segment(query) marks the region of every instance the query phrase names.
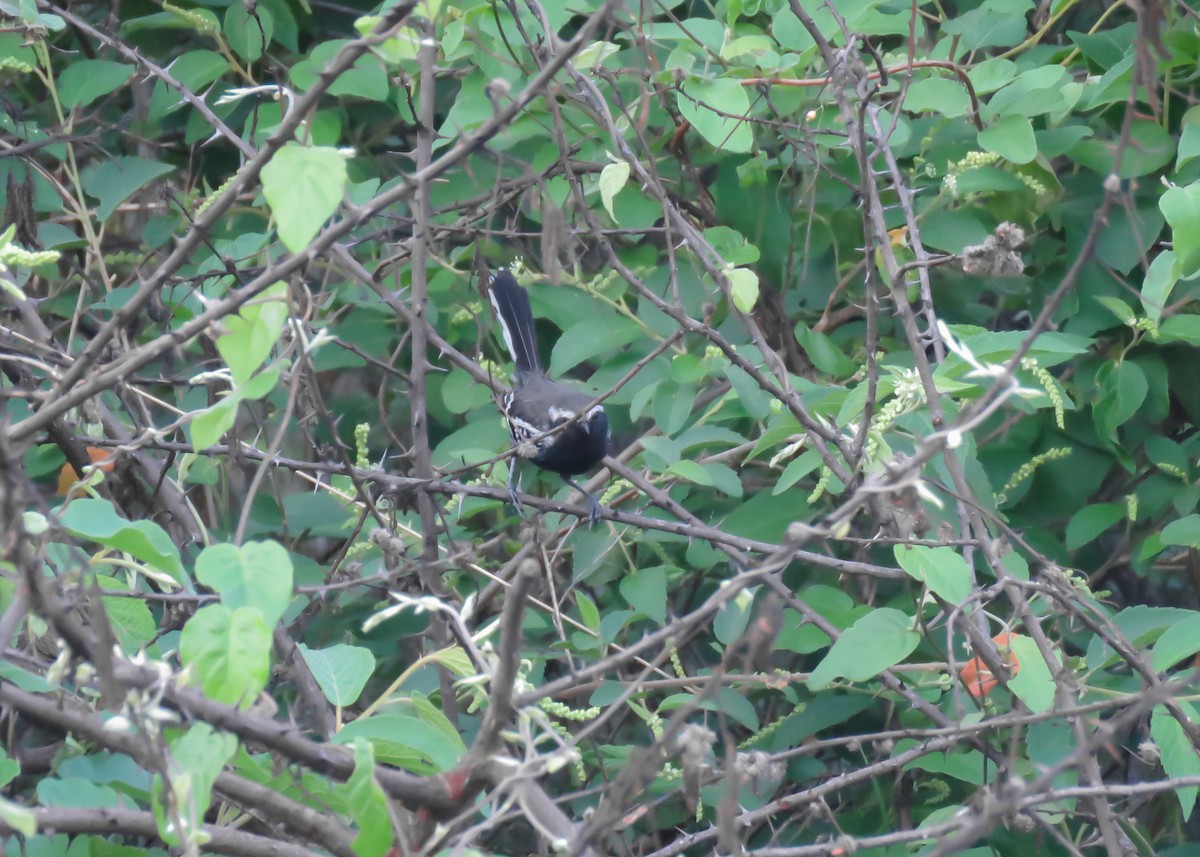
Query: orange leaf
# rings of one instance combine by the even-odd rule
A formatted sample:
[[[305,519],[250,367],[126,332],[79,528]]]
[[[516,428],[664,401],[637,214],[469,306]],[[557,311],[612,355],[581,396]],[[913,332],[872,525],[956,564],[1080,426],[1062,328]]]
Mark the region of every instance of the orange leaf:
[[[978,699],[985,698],[999,682],[985,664],[979,657],[975,657],[961,670],[959,676],[970,694]],[[1009,647],[1011,639],[1020,635],[1003,632],[992,638],[999,648],[999,650],[1012,677],[1017,675],[1020,668],[1019,663]]]
[[[88,446],[86,451],[93,464],[103,472],[113,472],[116,463],[115,454],[110,450]],[[58,480],[57,492],[59,496],[65,496],[75,484],[83,479],[68,462],[61,468]]]

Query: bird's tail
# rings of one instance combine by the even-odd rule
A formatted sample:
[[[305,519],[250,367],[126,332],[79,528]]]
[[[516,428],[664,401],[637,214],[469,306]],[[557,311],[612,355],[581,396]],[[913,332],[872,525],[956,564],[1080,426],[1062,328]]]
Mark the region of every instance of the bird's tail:
[[[528,294],[507,269],[501,268],[491,278],[489,292],[490,298],[501,323],[504,340],[515,363],[518,376],[541,372],[541,368],[537,350],[534,320]]]

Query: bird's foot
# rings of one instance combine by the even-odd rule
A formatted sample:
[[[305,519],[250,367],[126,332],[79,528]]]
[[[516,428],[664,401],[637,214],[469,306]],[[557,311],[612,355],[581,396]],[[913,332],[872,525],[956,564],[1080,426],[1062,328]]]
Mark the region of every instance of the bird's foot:
[[[519,517],[525,519],[525,513],[520,498],[519,489],[515,486],[509,486],[508,493],[509,502],[513,506]]]
[[[563,477],[564,481],[571,487],[580,492],[589,507],[588,521],[589,527],[593,527],[601,519],[602,511],[602,507],[597,498],[585,490],[578,484],[569,478]]]

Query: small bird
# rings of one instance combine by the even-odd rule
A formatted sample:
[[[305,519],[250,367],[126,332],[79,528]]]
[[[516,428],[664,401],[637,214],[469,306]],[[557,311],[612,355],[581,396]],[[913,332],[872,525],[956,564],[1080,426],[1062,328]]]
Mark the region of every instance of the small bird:
[[[489,295],[501,323],[504,340],[515,363],[512,390],[502,398],[502,414],[519,452],[510,465],[508,488],[511,502],[520,510],[518,495],[519,480],[513,481],[520,458],[527,457],[540,467],[558,474],[588,500],[590,507],[589,521],[593,524],[600,518],[600,503],[569,477],[587,472],[607,454],[610,438],[608,418],[603,407],[599,405],[589,408],[591,396],[549,379],[541,365],[536,345],[535,326],[528,293],[508,270],[501,268],[490,279]]]

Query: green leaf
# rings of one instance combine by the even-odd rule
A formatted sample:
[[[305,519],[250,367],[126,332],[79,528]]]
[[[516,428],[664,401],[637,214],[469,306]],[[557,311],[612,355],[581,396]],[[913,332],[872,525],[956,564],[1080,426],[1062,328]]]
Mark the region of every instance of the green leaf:
[[[1175,154],[1175,140],[1171,133],[1156,122],[1135,120],[1131,129],[1131,145],[1122,149],[1122,159],[1117,176],[1122,179],[1132,179],[1155,172],[1171,162]],[[1114,148],[1105,136],[1095,139],[1085,140],[1070,149],[1067,153],[1069,157],[1101,175],[1111,174],[1115,165]],[[1126,80],[1113,88],[1114,102],[1118,92],[1122,101],[1128,92],[1129,82]]]
[[[1127,513],[1125,505],[1116,503],[1086,505],[1072,516],[1066,530],[1065,544],[1068,550],[1076,550],[1092,541],[1115,524],[1125,518]]]
[[[267,627],[272,627],[279,621],[291,600],[294,574],[292,561],[286,550],[275,541],[247,542],[240,546],[228,543],[220,543],[207,547],[197,556],[195,568],[197,580],[221,594],[221,603],[232,610],[244,607],[258,611]]]
[[[326,147],[313,147],[290,143],[279,150],[264,167],[261,174],[264,194],[276,220],[280,239],[291,252],[298,253],[304,250],[341,203],[347,179],[346,159],[338,150]]]
[[[614,223],[619,221],[613,209],[613,201],[618,192],[626,185],[632,168],[627,161],[618,161],[607,165],[601,170],[599,181],[599,188],[604,206]]]
[[[122,35],[132,35],[149,30],[166,29],[195,31],[196,27],[194,22],[189,21],[179,15],[172,12],[161,12],[132,18],[122,23],[120,31]],[[215,16],[212,20],[215,26]]]
[[[728,268],[724,272],[730,284],[732,300],[737,309],[744,313],[752,312],[760,294],[760,287],[758,275],[747,268]]]
[[[724,77],[713,80],[694,79],[683,82],[677,101],[680,112],[700,135],[714,148],[733,153],[745,153],[750,151],[753,143],[753,133],[748,123],[740,119],[748,114],[750,106],[748,97],[744,89],[736,80]]]
[[[637,611],[612,609],[602,617],[598,643],[604,645],[615,641],[618,635],[626,626],[640,615]]]
[[[172,776],[164,782],[163,774],[156,774],[151,787],[152,806],[160,835],[167,844],[181,845],[180,833],[176,819],[181,817],[190,832],[201,828],[212,801],[212,789],[216,779],[238,748],[238,739],[232,734],[217,732],[207,723],[196,723],[170,742],[169,756],[173,765],[181,774]],[[170,787],[171,795],[169,800],[163,792]],[[169,814],[165,808],[169,805],[175,810]]]
[[[581,70],[593,68],[603,63],[606,59],[619,53],[620,46],[611,42],[593,40],[577,53],[573,60],[575,68]]]
[[[140,189],[154,180],[175,170],[173,166],[143,158],[127,156],[95,161],[81,172],[81,181],[87,194],[99,200],[97,215],[99,221],[104,222],[111,216],[118,206]]]
[[[1132,41],[1137,38],[1136,25],[1130,23],[1092,33],[1083,33],[1069,30],[1066,35],[1090,61],[1096,64],[1099,68],[1107,70],[1115,66],[1125,58],[1129,51]],[[1056,16],[1064,6],[1064,0],[1056,0],[1049,12]]]
[[[758,714],[750,700],[738,690],[730,687],[723,687],[719,690],[716,700],[716,707],[736,722],[751,732],[757,732],[761,726]]]
[[[229,61],[217,52],[205,50],[193,50],[182,54],[172,62],[170,69],[172,76],[181,84],[194,92],[203,89],[229,69]],[[180,98],[179,93],[161,81],[156,82],[147,117],[148,122],[158,122],[167,114],[183,107],[185,103]],[[123,27],[123,32],[128,29]]]
[[[1096,427],[1101,436],[1112,441],[1116,441],[1116,430],[1136,414],[1144,401],[1148,390],[1148,382],[1145,374],[1137,363],[1127,360],[1117,364],[1108,364],[1111,368],[1103,377],[1098,390],[1098,400],[1094,406],[1094,416]]]
[[[809,654],[829,645],[830,639],[828,635],[815,626],[806,622],[805,618],[798,612],[789,608],[785,610],[783,627],[778,636],[775,643],[775,649],[790,651],[802,654]]]
[[[582,624],[589,629],[598,632],[600,627],[600,615],[595,603],[592,599],[582,592],[576,592],[576,601],[579,608]]]
[[[247,10],[247,3],[231,3],[225,14],[223,31],[228,44],[241,58],[249,62],[254,62],[261,58],[265,47],[270,45],[273,36],[274,18],[269,8],[263,3],[255,4],[253,16]]]
[[[935,774],[944,775],[978,786],[994,781],[996,773],[996,763],[991,759],[987,759],[977,750],[962,752],[930,753],[912,761],[904,766],[906,770],[922,770]],[[956,852],[956,857],[991,857],[990,849],[965,849]],[[905,738],[896,743],[894,753],[906,752],[917,743]],[[942,812],[948,821],[959,809],[953,806],[947,806]],[[925,819],[927,823],[940,813],[936,811]],[[987,854],[979,853],[986,850]]]
[[[771,420],[769,425],[758,437],[754,447],[746,457],[746,462],[758,457],[767,450],[774,450],[785,445],[789,445],[800,439],[799,430],[799,425],[794,416],[788,412],[782,412]]]
[[[341,790],[359,831],[358,835],[351,844],[358,857],[383,857],[393,844],[393,833],[387,797],[374,778],[375,761],[370,745],[361,738],[354,742],[355,769]]]
[[[815,43],[811,35],[792,11],[784,4],[771,20],[771,32],[780,45],[799,54],[811,50],[815,52]],[[817,7],[810,12],[820,31],[827,36],[831,33],[827,26],[819,26],[823,23],[828,24],[832,22],[821,7]]]
[[[1195,613],[1172,622],[1153,647],[1152,664],[1155,671],[1164,672],[1182,661],[1200,653],[1200,613]]]
[[[424,695],[414,691],[408,696],[407,705],[425,722],[440,732],[444,741],[453,746],[460,757],[466,752],[466,746],[458,730],[445,714]],[[453,675],[463,678],[472,677],[477,673],[467,654],[457,647],[453,650],[461,654],[461,662],[456,666],[449,664],[458,658],[439,658],[439,663],[446,665]]]
[[[0,787],[6,786],[16,778],[20,773],[20,765],[14,758],[0,758]]]
[[[106,60],[79,60],[68,65],[59,77],[57,83],[60,99],[64,108],[72,108],[89,105],[96,99],[115,90],[126,82],[133,75],[134,66]]]
[[[942,32],[961,37],[960,50],[972,51],[991,46],[1014,46],[1024,38],[1026,30],[1022,15],[1007,9],[1002,11],[990,3],[968,11],[959,13],[941,24]]]
[[[1038,66],[1023,72],[993,95],[987,104],[987,114],[991,117],[1000,117],[1011,115],[1033,116],[1059,111],[1064,105],[1063,87],[1069,82],[1068,71],[1056,65]]]
[[[1174,250],[1164,250],[1153,259],[1144,277],[1140,293],[1141,302],[1147,318],[1157,323],[1161,318],[1162,312],[1172,291],[1180,279],[1181,272]]]
[[[978,332],[978,328],[971,328],[972,332],[961,336],[961,341],[980,361],[1003,363],[1021,345],[1026,336],[1025,331],[994,331]],[[1087,337],[1057,332],[1049,332],[1038,336],[1030,352],[1045,367],[1056,365],[1074,356],[1088,352],[1094,341]]]
[[[857,363],[846,356],[828,336],[812,329],[802,320],[794,329],[797,340],[808,358],[818,370],[836,378],[848,378],[860,369]]]
[[[920,635],[912,629],[914,619],[901,611],[890,608],[878,608],[865,615],[844,631],[818,666],[810,675],[807,684],[811,690],[818,691],[828,687],[836,678],[844,678],[850,681],[867,681],[887,669],[901,662],[912,653],[920,642]]]
[[[977,95],[981,95],[995,91],[1010,82],[1016,75],[1019,69],[1017,64],[1008,59],[992,58],[983,61],[975,65],[968,70],[967,74]],[[906,108],[909,101],[906,99]]]
[[[156,623],[148,605],[140,596],[136,596],[133,591],[124,581],[102,575],[97,575],[97,584],[107,590],[116,590],[129,592],[135,597],[103,596],[102,601],[111,626],[123,650],[130,655],[136,655],[138,651],[155,639],[158,633]]]
[[[629,407],[629,415],[631,420],[639,420],[656,399],[660,383],[652,382],[647,384],[632,397]],[[669,389],[674,389],[674,384],[670,384]]]
[[[379,59],[373,55],[366,55],[359,58],[350,69],[339,75],[327,90],[330,96],[353,96],[381,102],[388,98],[389,90],[387,71]],[[312,49],[307,58],[293,65],[289,73],[292,81],[298,90],[305,91],[312,87],[328,64],[348,41],[332,39],[320,43]],[[483,102],[490,104],[484,96]]]
[[[642,444],[646,463],[653,471],[661,473],[672,464],[679,461],[682,455],[682,447],[678,442],[670,438],[659,436],[649,436],[642,439]]]
[[[702,465],[707,473],[712,485],[720,491],[730,497],[739,498],[743,496],[744,490],[738,473],[732,468],[718,462],[708,462]]]
[[[704,486],[710,486],[714,483],[712,477],[703,465],[690,459],[683,459],[671,465],[665,472],[669,475],[674,475],[693,483]]]
[[[174,4],[167,0],[163,4],[164,9],[176,17],[189,28],[202,35],[209,36],[214,36],[220,32],[219,23],[215,14],[207,9],[194,7],[189,8]]]
[[[0,32],[0,62],[4,62],[8,72],[15,74],[30,74],[39,63],[37,55],[31,45],[27,41],[23,34],[16,32],[15,27],[13,32]]]
[[[1012,163],[1023,164],[1032,162],[1037,154],[1037,145],[1031,121],[1026,115],[1007,115],[991,123],[988,127],[978,133],[978,142],[983,149],[1001,156]]]
[[[356,720],[342,728],[333,739],[333,743],[346,744],[366,739],[370,741],[375,756],[381,761],[423,775],[450,770],[465,755],[466,747],[461,738],[456,735],[450,739],[442,729],[422,719],[407,715],[385,714]]]
[[[762,255],[757,246],[749,242],[741,232],[728,226],[715,226],[704,229],[703,236],[710,242],[717,253],[727,264],[726,270],[730,267],[751,264],[758,261]]]
[[[450,140],[457,138],[463,134],[472,132],[489,119],[495,111],[492,101],[484,91],[484,83],[480,80],[478,90],[460,91],[439,129],[439,134],[443,139]]]
[[[551,375],[559,376],[581,363],[629,344],[642,335],[644,329],[636,320],[621,316],[591,317],[576,323],[562,333],[551,352],[550,366]]]
[[[375,667],[375,657],[368,649],[345,644],[338,644],[325,649],[315,650],[301,643],[298,647],[304,659],[326,698],[334,705],[344,707],[356,703]]]
[[[236,391],[230,391],[214,405],[193,414],[187,426],[187,430],[194,448],[200,452],[217,444],[226,432],[230,430],[236,421],[237,408],[243,397]]]
[[[1178,608],[1152,607],[1145,605],[1137,605],[1118,612],[1111,620],[1124,635],[1137,647],[1147,648],[1174,622],[1189,618],[1195,612]],[[1102,669],[1118,661],[1119,657],[1108,645],[1100,635],[1094,635],[1088,647],[1085,659],[1090,670]]]
[[[962,83],[955,79],[936,77],[930,77],[912,82],[904,99],[905,110],[915,113],[938,113],[948,118],[956,118],[965,116],[970,106],[969,97]]]
[[[1165,471],[1173,470],[1177,472],[1170,475],[1187,480],[1190,469],[1190,464],[1188,454],[1178,443],[1168,438],[1159,436],[1149,436],[1144,443],[1144,448],[1149,460],[1156,466]]]
[[[772,739],[779,742],[773,746],[784,747],[800,746],[804,739],[848,721],[871,708],[872,699],[869,695],[827,693],[819,695],[803,704],[798,712],[784,718],[777,731],[772,730]],[[849,729],[836,729],[830,734],[846,734]]]
[[[1008,643],[1019,666],[1017,674],[1008,681],[1009,688],[1035,713],[1047,711],[1053,706],[1055,687],[1053,675],[1033,640],[1023,635],[1013,634]],[[1057,669],[1062,664],[1055,664]]]
[[[1174,315],[1162,322],[1159,331],[1159,341],[1165,344],[1180,341],[1200,346],[1200,315]]]
[[[750,620],[753,609],[753,595],[744,589],[720,607],[713,622],[713,634],[722,645],[729,646],[736,642],[745,630]]]
[[[127,553],[158,571],[166,573],[177,582],[182,581],[183,569],[178,550],[166,532],[150,520],[131,522],[120,517],[109,500],[84,498],[73,501],[59,515],[60,524],[73,535],[96,542],[110,549]]]
[[[756,381],[745,371],[737,366],[729,366],[725,371],[726,376],[732,385],[737,398],[741,405],[750,416],[759,419],[766,417],[771,411],[771,395],[760,387]],[[687,405],[690,411],[691,400]]]
[[[621,595],[630,606],[643,613],[660,625],[666,622],[667,614],[667,579],[665,567],[657,566],[623,576],[618,587]]]
[[[697,392],[693,385],[677,385],[663,382],[658,388],[658,394],[652,404],[653,415],[656,423],[663,433],[669,436],[679,432],[692,416],[692,408]],[[700,477],[702,484],[711,484],[711,477],[705,475]]]
[[[487,403],[490,399],[488,388],[484,385],[476,382],[474,378],[463,369],[456,367],[448,372],[441,387],[442,400],[447,409],[456,414],[464,414]]]
[[[790,488],[797,482],[820,467],[822,463],[820,452],[816,449],[807,451],[788,464],[772,489],[772,494],[778,495]]]
[[[1194,183],[1184,187],[1171,187],[1159,198],[1159,207],[1172,229],[1173,249],[1179,263],[1181,277],[1190,277],[1200,269],[1200,183]]]
[[[270,366],[252,378],[241,388],[230,391],[219,401],[215,405],[195,413],[187,426],[187,430],[196,449],[204,450],[218,443],[224,434],[231,429],[236,421],[237,409],[242,401],[261,398],[273,390],[278,382],[282,368],[278,366]]]
[[[265,397],[277,386],[282,369],[278,366],[269,366],[246,382],[241,387],[237,392],[241,399],[248,400],[257,400]]]
[[[55,32],[65,29],[67,25],[65,20],[61,16],[40,12],[36,7],[34,0],[18,0],[19,14],[11,1],[6,0],[0,7],[0,12],[7,15],[18,16],[29,24]]]
[[[679,383],[695,383],[707,377],[709,368],[706,361],[695,355],[686,353],[676,353],[671,357],[670,366],[670,378]]]
[[[16,832],[26,837],[33,837],[37,830],[36,817],[32,809],[14,803],[0,796],[0,821],[12,828]]]
[[[1178,144],[1175,168],[1177,172],[1187,163],[1200,155],[1200,123],[1193,121],[1185,120]],[[1185,116],[1193,117],[1197,115],[1194,108],[1190,108]]]
[[[1200,774],[1200,757],[1187,734],[1178,721],[1162,706],[1156,706],[1151,717],[1151,735],[1158,747],[1163,768],[1168,778],[1194,778]],[[1197,786],[1181,786],[1175,789],[1185,821],[1189,819],[1195,805],[1198,791]],[[1192,724],[1197,722],[1197,713],[1188,703],[1179,703]]]
[[[49,681],[41,675],[25,670],[11,663],[0,661],[0,677],[12,683],[22,690],[32,693],[46,693],[55,691],[59,689],[58,683]]]
[[[1161,538],[1164,545],[1178,545],[1200,550],[1200,515],[1190,514],[1169,523],[1161,530]]]
[[[179,651],[182,662],[198,676],[200,685],[205,695],[219,702],[248,707],[266,685],[270,671],[271,631],[260,612],[250,607],[241,607],[232,611],[223,604],[213,604],[201,608],[185,625],[180,638]]]
[[[1095,298],[1096,301],[1110,311],[1123,324],[1130,325],[1136,320],[1136,316],[1132,309],[1122,299],[1112,296],[1102,295]]]
[[[963,604],[970,595],[972,586],[972,573],[965,560],[957,550],[949,547],[931,547],[912,545],[895,545],[894,550],[896,561],[914,579],[923,583],[939,596],[952,604]]]
[[[420,34],[411,27],[402,27],[392,32],[393,36],[381,43],[374,45],[373,50],[384,62],[395,65],[416,60],[420,51]],[[368,15],[357,18],[353,26],[360,36],[370,36],[378,27],[382,20],[380,15]]]
[[[62,779],[54,778],[44,778],[37,785],[38,800],[45,806],[70,807],[105,807],[114,808],[121,805],[121,798],[115,790],[107,786],[101,785],[76,777],[67,777]]]
[[[286,284],[278,282],[266,289],[240,309],[237,316],[227,317],[222,320],[223,333],[216,339],[216,348],[229,367],[236,383],[240,385],[246,383],[263,363],[279,340],[289,313]]]

